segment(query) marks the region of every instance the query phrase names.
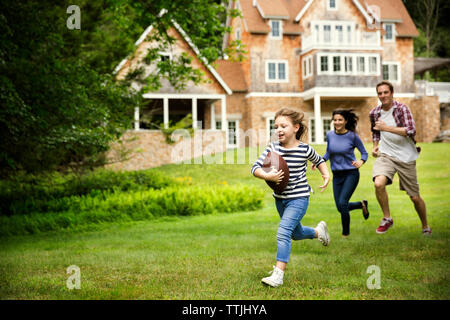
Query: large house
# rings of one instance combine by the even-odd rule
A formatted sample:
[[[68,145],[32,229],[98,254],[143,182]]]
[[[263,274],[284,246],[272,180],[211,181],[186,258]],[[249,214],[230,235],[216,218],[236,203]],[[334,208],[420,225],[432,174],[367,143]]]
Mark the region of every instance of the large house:
[[[193,57],[193,67],[202,70],[209,81],[198,85],[190,84],[182,91],[177,91],[165,81],[159,91],[144,93],[149,102],[147,107],[142,110],[136,110],[134,132],[142,135],[157,134],[141,119],[149,112],[165,126],[191,112],[195,128],[204,134],[222,132],[226,140],[225,148],[261,145],[267,144],[273,129],[275,112],[282,107],[292,107],[303,111],[309,128],[307,143],[324,143],[326,131],[332,129],[331,112],[337,108],[353,108],[360,118],[357,130],[365,143],[372,141],[368,116],[370,110],[378,104],[375,87],[382,79],[391,81],[394,85],[396,99],[405,103],[410,107],[416,121],[418,141],[431,142],[439,132],[440,126],[439,104],[437,97],[417,96],[414,80],[413,38],[418,36],[418,31],[401,0],[231,0],[229,5],[241,11],[241,16],[228,19],[226,23],[234,30],[224,38],[223,46],[227,47],[234,40],[240,40],[247,54],[243,62],[236,62],[232,59],[218,61],[211,66],[199,57],[199,53],[186,32],[174,21],[170,34],[180,41],[169,50],[160,52],[162,59],[170,59],[184,52]],[[151,25],[136,43],[136,51],[132,58],[124,59],[115,71],[119,79],[141,64],[147,50],[157,45],[146,40],[149,33],[153,32]],[[156,72],[155,66],[148,66],[147,73]],[[153,136],[144,139],[155,140]]]

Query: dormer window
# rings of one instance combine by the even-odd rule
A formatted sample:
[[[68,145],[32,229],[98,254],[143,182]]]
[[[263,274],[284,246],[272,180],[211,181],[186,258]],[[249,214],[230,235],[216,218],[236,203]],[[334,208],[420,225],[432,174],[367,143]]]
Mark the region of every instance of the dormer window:
[[[395,39],[395,25],[393,24],[385,24],[383,25],[385,32],[384,37],[384,41],[389,42],[393,42]]]
[[[270,20],[270,28],[271,26],[270,38],[275,39],[281,39],[282,37],[282,24],[280,20]]]
[[[337,10],[337,1],[339,0],[327,0],[327,10]]]
[[[164,62],[165,61],[171,61],[172,59],[172,54],[168,52],[158,52],[160,61]]]

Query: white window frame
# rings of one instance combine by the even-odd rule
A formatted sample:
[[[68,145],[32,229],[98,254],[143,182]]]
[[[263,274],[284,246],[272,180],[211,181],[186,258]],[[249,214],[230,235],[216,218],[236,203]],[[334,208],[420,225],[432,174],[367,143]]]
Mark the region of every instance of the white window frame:
[[[275,121],[275,117],[273,116],[268,116],[270,117],[266,117],[266,131],[267,143],[271,142],[271,134],[270,123],[271,121]]]
[[[314,143],[314,144],[318,143],[316,141],[312,142],[312,121],[316,120],[313,113],[306,113],[306,114],[308,117],[308,128],[311,130],[308,130],[308,139],[309,143]],[[332,113],[325,112],[327,113],[322,113],[321,116],[322,126],[325,119],[326,120],[330,120],[330,130],[334,130],[334,125],[332,119]],[[324,135],[324,141],[325,143],[326,134],[325,129],[323,133]]]
[[[385,32],[383,36],[383,41],[386,42],[395,42],[396,33],[395,28],[395,24],[393,23],[384,23],[383,26],[383,30],[384,28]],[[392,26],[392,38],[387,38],[386,35],[387,35],[386,28],[388,25],[391,26]]]
[[[332,11],[337,11],[338,9],[338,0],[334,0],[335,5],[334,9],[332,6],[331,8],[331,0],[327,0],[326,3],[327,1],[327,10]]]
[[[391,73],[389,69],[388,68],[389,79],[384,79],[383,70],[381,71],[382,73],[383,80],[386,80],[392,83],[397,84],[401,83],[401,66],[400,62],[392,61],[383,61],[382,67],[382,69],[384,65],[390,66],[391,65],[396,65],[397,67],[397,80],[391,79]]]
[[[289,82],[289,67],[288,60],[266,60],[265,65],[265,82],[268,83],[285,83]],[[276,64],[275,65],[275,74],[276,78],[274,79],[269,79],[269,64],[271,64],[272,63]],[[279,79],[279,72],[278,67],[279,69],[279,64],[284,64],[285,66],[285,79]]]
[[[304,57],[302,60],[302,73],[303,79],[306,79],[312,76],[313,74],[313,55],[311,55]]]
[[[328,20],[317,20],[311,22],[311,33],[315,40],[316,44],[323,45],[334,45],[338,46],[349,45],[355,45],[356,25],[354,21]],[[325,41],[325,26],[330,26],[330,41],[328,42]],[[342,37],[343,41],[341,43],[338,38],[339,33],[336,29],[336,26],[342,26]]]
[[[164,56],[169,58],[169,61],[172,61],[173,57],[173,54],[170,52],[158,51],[159,59],[159,61],[162,61],[161,57]]]
[[[227,136],[227,147],[230,148],[237,148],[239,145],[239,120],[227,120],[227,128],[226,132]],[[235,124],[235,137],[236,143],[232,144],[230,143],[230,139],[229,134],[230,136],[230,130],[229,126],[231,122],[234,122]]]
[[[379,54],[363,53],[346,53],[329,52],[325,53],[317,53],[317,59],[316,66],[318,75],[363,75],[367,76],[374,75],[379,76],[381,73],[381,58]],[[376,58],[376,68],[375,72],[371,72],[369,66],[371,56]],[[328,65],[328,71],[321,71],[321,63],[322,57],[326,57]],[[359,57],[364,57],[364,72],[360,72],[358,69],[358,62]],[[340,71],[334,71],[334,57],[340,57]],[[347,71],[345,67],[346,58],[348,62],[350,58],[352,61],[352,72]]]
[[[269,20],[270,31],[269,36],[270,39],[278,40],[282,39],[283,33],[282,20]],[[279,34],[278,36],[274,36],[273,33],[273,28],[272,23],[274,22],[278,22],[279,26]]]
[[[227,148],[238,148],[239,146],[240,137],[239,122],[241,122],[237,119],[235,120],[231,120],[227,119],[226,124],[226,144]],[[236,124],[236,129],[235,134],[236,144],[230,144],[229,133],[230,135],[229,124],[231,122],[235,122]],[[221,125],[222,123],[220,119],[216,118],[215,121],[215,126],[216,130],[222,130]]]

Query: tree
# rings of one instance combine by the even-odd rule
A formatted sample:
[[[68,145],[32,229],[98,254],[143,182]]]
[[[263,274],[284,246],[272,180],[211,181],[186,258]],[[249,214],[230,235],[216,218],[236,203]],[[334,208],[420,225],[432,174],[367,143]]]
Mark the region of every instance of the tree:
[[[17,169],[29,172],[40,172],[57,169],[92,167],[103,163],[102,154],[109,149],[111,142],[119,138],[124,131],[130,127],[134,108],[141,104],[141,94],[131,91],[126,84],[113,81],[112,71],[120,61],[134,50],[134,41],[152,23],[160,32],[155,36],[164,39],[164,32],[173,19],[181,24],[201,51],[201,55],[211,62],[221,56],[221,40],[226,29],[222,22],[227,13],[227,8],[216,1],[204,0],[155,0],[149,1],[105,0],[95,1],[83,0],[77,1],[81,14],[81,30],[70,30],[65,23],[69,16],[66,11],[72,1],[29,0],[25,1],[3,0],[0,15],[0,115],[0,176],[12,176]],[[171,65],[177,72],[168,72],[169,77],[174,76],[181,83],[192,78],[192,70],[189,66],[189,61],[181,61],[180,65]],[[169,12],[160,18],[158,13],[164,8]]]
[[[419,30],[420,35],[414,45],[419,48],[424,48],[421,50],[416,50],[416,55],[431,57],[437,55],[437,52],[449,56],[450,52],[442,52],[442,48],[449,45],[441,40],[442,35],[446,35],[449,30],[449,22],[447,16],[448,11],[450,7],[448,2],[440,0],[403,0],[412,18]]]

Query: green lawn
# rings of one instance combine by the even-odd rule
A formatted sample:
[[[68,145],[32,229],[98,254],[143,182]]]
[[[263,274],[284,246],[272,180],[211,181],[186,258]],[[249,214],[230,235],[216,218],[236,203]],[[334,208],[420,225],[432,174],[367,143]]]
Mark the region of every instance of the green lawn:
[[[269,189],[264,182],[250,175],[251,164],[203,165],[169,165],[155,169],[173,177],[189,180],[206,188],[211,185],[240,183],[259,186],[267,191],[264,208],[258,211],[185,217],[170,217],[149,221],[102,225],[98,230],[82,232],[63,232],[2,238],[0,242],[0,299],[450,299],[449,254],[450,170],[447,157],[450,153],[450,144],[421,144],[423,150],[418,162],[419,181],[422,195],[427,205],[429,222],[433,229],[433,237],[422,237],[420,222],[412,204],[404,192],[398,191],[398,179],[388,189],[394,226],[385,236],[374,233],[382,215],[376,201],[371,180],[372,158],[362,167],[360,183],[352,200],[369,199],[370,219],[365,222],[359,209],[351,214],[351,236],[347,239],[341,239],[340,216],[334,205],[331,184],[324,193],[314,193],[311,197],[310,206],[302,224],[313,227],[321,220],[325,220],[329,227],[331,242],[329,247],[324,247],[316,240],[294,241],[283,287],[274,289],[263,286],[260,281],[274,265],[276,249],[276,231],[279,219]],[[65,284],[69,276],[65,270],[72,265],[79,266],[81,275],[81,289],[68,290]],[[369,289],[365,283],[371,275],[366,270],[373,265],[380,267],[380,289]],[[309,172],[309,180],[312,187],[317,190],[321,182],[319,172]],[[323,154],[325,146],[317,146],[316,150]],[[370,153],[371,144],[366,147]]]

